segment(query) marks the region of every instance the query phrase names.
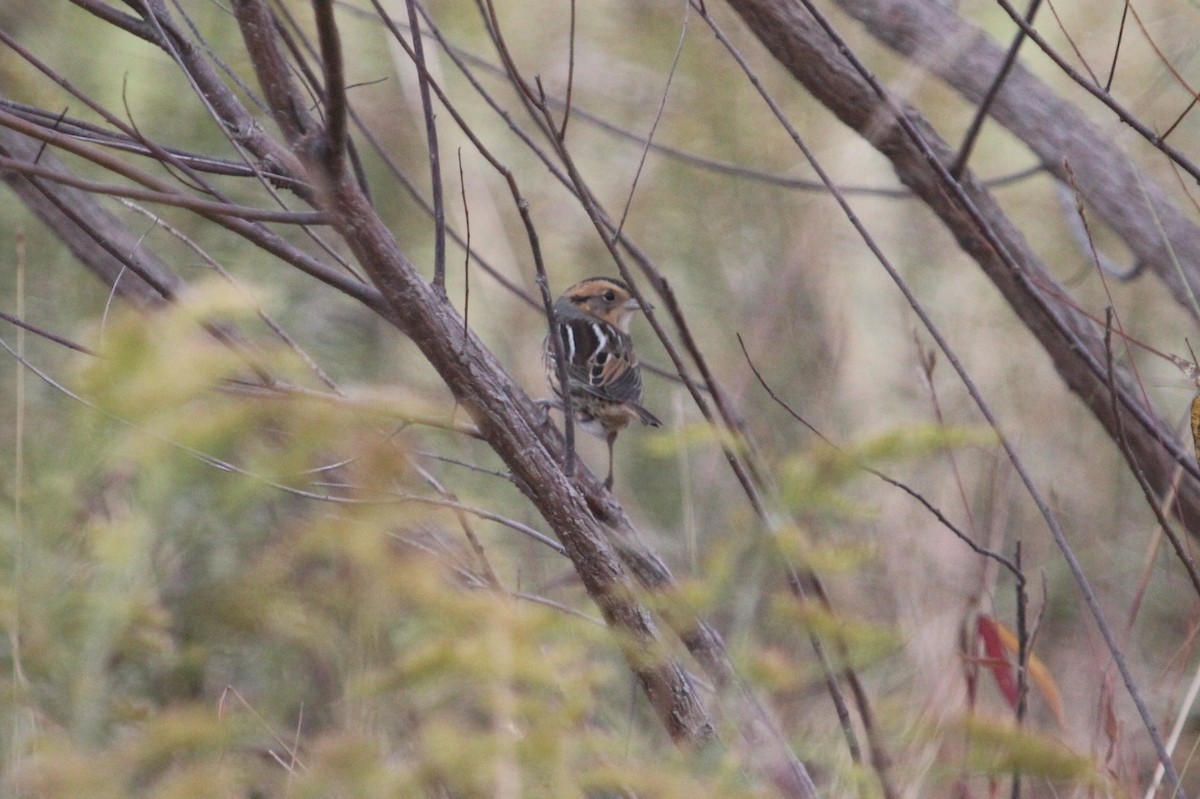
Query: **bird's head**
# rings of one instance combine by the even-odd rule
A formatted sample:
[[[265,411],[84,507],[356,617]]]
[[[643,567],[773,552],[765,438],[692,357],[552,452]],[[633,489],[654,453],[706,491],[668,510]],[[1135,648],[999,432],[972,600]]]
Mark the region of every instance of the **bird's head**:
[[[613,278],[597,277],[587,279],[572,286],[563,294],[563,298],[570,306],[578,311],[613,325],[627,334],[633,313],[643,309],[625,283]]]

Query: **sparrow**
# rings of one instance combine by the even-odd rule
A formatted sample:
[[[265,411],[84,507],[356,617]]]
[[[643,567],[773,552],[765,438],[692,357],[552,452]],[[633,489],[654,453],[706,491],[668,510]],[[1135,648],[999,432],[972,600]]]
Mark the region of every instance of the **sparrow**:
[[[643,309],[624,282],[613,278],[593,277],[569,287],[554,304],[555,325],[551,335],[557,335],[565,363],[570,404],[575,422],[588,433],[604,439],[608,448],[608,473],[604,487],[611,489],[613,482],[613,445],[618,434],[635,419],[646,425],[661,426],[661,421],[641,405],[643,389],[640,369],[629,332],[629,325],[635,312]],[[563,395],[552,341],[549,334],[543,343],[543,360],[548,384],[556,398],[545,402],[563,411]]]

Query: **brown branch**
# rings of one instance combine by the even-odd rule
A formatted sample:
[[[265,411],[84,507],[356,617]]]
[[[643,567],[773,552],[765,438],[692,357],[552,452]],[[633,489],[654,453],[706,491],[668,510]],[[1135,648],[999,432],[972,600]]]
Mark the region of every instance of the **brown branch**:
[[[247,53],[252,55],[251,61],[259,84],[267,101],[271,115],[282,132],[288,145],[296,146],[316,127],[306,109],[307,101],[293,80],[289,63],[276,34],[276,21],[268,5],[262,0],[232,0],[231,4],[242,34]]]
[[[194,87],[199,97],[230,141],[239,151],[243,148],[260,161],[265,172],[281,172],[292,177],[301,185],[307,183],[300,162],[287,147],[282,145],[268,134],[255,116],[249,113],[235,94],[222,80],[203,52],[177,28],[160,0],[146,0],[146,17],[160,36],[153,41],[175,60]],[[307,190],[296,192],[302,198],[307,197]]]
[[[412,41],[412,59],[416,69],[427,137],[427,145],[430,170],[435,240],[434,253],[433,285],[445,297],[446,224],[443,193],[443,184],[437,130],[430,91],[430,78],[426,61],[415,0],[406,0],[406,4]],[[372,1],[383,15],[377,0]]]
[[[410,196],[430,218],[436,218],[435,206],[423,196],[414,184],[397,165],[393,156],[383,146],[378,138],[360,119],[351,106],[351,116],[359,130],[388,170]],[[468,259],[472,260],[499,284],[534,308],[542,308],[541,304],[523,288],[509,279],[470,246],[469,235],[465,238],[447,224],[445,229],[450,238],[466,251]],[[478,148],[483,148],[482,143],[463,119],[435,80],[430,75],[429,85],[445,108],[450,112],[459,126]],[[377,9],[377,18],[386,26],[393,37],[411,59],[416,59],[411,45],[393,20],[373,1]],[[493,162],[489,152],[484,157]]]
[[[20,103],[0,97],[0,107],[21,118],[47,128],[71,135],[85,142],[142,156],[156,157],[154,150],[140,141],[126,135],[89,122]],[[262,177],[272,184],[300,192],[304,191],[304,186],[291,176],[280,173],[271,173],[249,167],[243,163],[200,153],[186,151],[175,147],[161,146],[161,150],[193,171],[235,177]]]
[[[568,38],[568,70],[563,105],[563,114],[560,127],[557,132],[557,138],[561,141],[565,140],[567,129],[572,108],[572,99],[576,60],[576,21],[577,15],[576,0],[570,0],[570,14]]]
[[[16,316],[0,311],[0,319],[10,324],[65,347],[84,354],[95,356],[97,353],[89,348],[30,323]]]
[[[990,115],[1027,145],[1055,177],[1066,184],[1065,160],[1074,166],[1078,188],[1095,214],[1117,233],[1134,254],[1134,260],[1146,263],[1182,306],[1195,315],[1191,297],[1200,296],[1200,229],[1155,180],[1133,165],[1126,152],[1079,108],[1059,96],[1027,69],[1018,63],[997,93]],[[979,28],[965,21],[947,4],[906,0],[837,0],[838,6],[863,23],[878,40],[933,72],[972,103],[980,103],[1005,57],[1002,47]],[[1112,110],[1124,122],[1161,149],[1194,178],[1200,178],[1200,170],[1181,153],[1158,141],[1157,135],[1092,82],[1072,70],[1067,73]],[[1014,22],[1066,70],[1071,69],[1013,9]]]
[[[332,0],[313,0],[314,15],[324,74],[323,99],[325,118],[324,139],[321,143],[325,167],[333,180],[340,179],[344,173],[348,138],[347,127],[347,104],[344,67],[341,44],[337,29]]]
[[[34,176],[57,182],[89,193],[123,198],[166,205],[189,210],[206,215],[218,215],[255,221],[302,225],[327,225],[327,215],[320,212],[298,212],[263,209],[195,198],[176,191],[157,191],[140,189],[79,178],[59,171],[5,156],[0,156],[0,170],[16,172],[28,176]]]
[[[479,426],[482,435],[512,471],[518,485],[556,532],[593,600],[597,602],[608,624],[622,632],[626,657],[655,711],[672,737],[695,745],[713,737],[713,727],[688,676],[666,651],[650,614],[637,600],[624,570],[582,497],[559,467],[537,432],[541,414],[474,336],[463,340],[461,318],[418,275],[355,186],[344,181],[331,189],[324,206],[334,215],[334,223],[382,293],[406,331]]]
[[[1129,0],[1125,0],[1123,6],[1122,13],[1115,44],[1113,50],[1109,73],[1104,86],[1104,91],[1107,92],[1111,91],[1117,67],[1120,52],[1123,41],[1126,23],[1130,8],[1130,4]]]
[[[670,735],[678,741],[699,744],[713,737],[713,726],[688,676],[667,652],[652,617],[635,597],[629,578],[583,498],[557,464],[538,431],[543,415],[473,335],[463,336],[462,319],[431,287],[423,282],[355,182],[328,174],[313,154],[302,149],[298,153],[311,174],[324,178],[317,186],[316,206],[331,213],[333,224],[381,292],[393,322],[411,338],[452,391],[456,400],[470,412],[485,439],[512,471],[515,481],[555,531],[593,600],[597,602],[608,624],[622,633],[620,639],[626,658],[651,704]],[[265,41],[261,5],[250,0],[237,0],[235,7],[260,82],[282,77],[278,72],[282,65],[275,40]],[[271,100],[273,114],[285,125],[291,94],[263,86]]]
[[[254,222],[228,215],[202,205],[191,208],[197,213],[243,236],[267,251],[307,273],[389,316],[379,293],[371,287],[345,276],[287,242],[268,229]],[[108,153],[77,141],[70,137],[42,127],[0,110],[0,126],[25,134],[60,147],[154,190],[169,194],[177,193],[172,185],[143,171],[127,164]]]
[[[90,194],[57,182],[50,182],[11,171],[0,172],[0,177],[20,199],[68,248],[85,267],[134,306],[146,309],[161,306],[181,285],[181,281],[167,265],[139,246],[139,237],[131,232]],[[39,141],[0,127],[0,153],[27,162],[34,158],[42,145]],[[70,174],[52,153],[44,153],[40,160],[41,167]],[[111,250],[97,245],[101,242],[112,243]]]
[[[1001,554],[976,543],[970,536],[955,525],[934,505],[921,494],[906,484],[876,469],[861,459],[849,454],[808,421],[774,390],[764,377],[751,357],[740,334],[737,338],[747,364],[759,385],[764,389],[772,401],[778,405],[795,420],[806,428],[842,457],[850,458],[855,467],[903,491],[919,503],[942,525],[974,552],[982,557],[992,560],[1010,572],[1018,582],[1023,582],[1025,577],[1012,561]]]
[[[1106,401],[1102,346],[1091,328],[1070,308],[1051,305],[1037,287],[1055,285],[1034,253],[988,193],[968,174],[958,183],[945,166],[953,159],[949,148],[917,111],[888,94],[810,0],[784,6],[765,0],[730,0],[731,5],[770,51],[809,92],[889,159],[903,182],[912,187],[1001,290],[1021,318],[1052,355],[1061,374],[1111,432],[1115,423]],[[1180,781],[1122,652],[1079,563],[1053,513],[966,374],[951,357],[962,382],[1000,438],[1009,458],[1045,521],[1100,632],[1176,794],[1182,796]],[[1193,479],[1183,481],[1189,495],[1176,512],[1196,511],[1195,465],[1182,455],[1170,429],[1143,407],[1125,378],[1120,386],[1122,403],[1140,423],[1130,447],[1153,483],[1164,486],[1171,470],[1162,455],[1167,448],[1178,462],[1191,465]],[[936,329],[926,324],[937,341]]]
[[[1019,50],[1026,37],[1023,28],[1015,36],[1006,54],[998,73],[985,94],[976,111],[965,135],[957,157],[950,169],[951,176],[960,177],[970,158],[972,150],[997,93],[1015,65]],[[1031,25],[1042,0],[1031,0],[1025,18]]]
[[[0,29],[0,42],[13,51],[23,60],[37,69],[69,94],[77,99],[131,139],[143,144],[164,167],[179,169],[193,184],[192,188],[205,192],[223,200],[227,200],[214,190],[212,186],[190,170],[186,165],[176,160],[172,154],[152,141],[144,137],[134,125],[127,123],[84,92],[80,90],[5,32]],[[57,130],[57,124],[51,128]]]

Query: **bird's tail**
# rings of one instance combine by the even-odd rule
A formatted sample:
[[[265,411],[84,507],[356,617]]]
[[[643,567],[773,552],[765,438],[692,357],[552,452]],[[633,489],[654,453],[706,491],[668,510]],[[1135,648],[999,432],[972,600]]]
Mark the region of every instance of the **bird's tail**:
[[[657,427],[662,426],[662,422],[653,414],[645,408],[636,403],[630,402],[629,404],[636,412],[642,424]]]

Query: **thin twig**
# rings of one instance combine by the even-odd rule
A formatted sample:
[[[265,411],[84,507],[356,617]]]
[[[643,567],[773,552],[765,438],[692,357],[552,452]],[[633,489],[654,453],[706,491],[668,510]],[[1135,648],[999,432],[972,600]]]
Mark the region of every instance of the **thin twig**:
[[[760,372],[749,354],[742,337],[739,333],[737,337],[747,364],[759,384],[775,403],[839,455],[850,459],[854,466],[903,491],[921,504],[948,530],[977,554],[994,561],[1011,573],[1016,581],[1021,582],[1025,579],[1021,571],[1013,561],[1001,554],[981,545],[951,522],[945,515],[924,496],[901,481],[895,479],[871,466],[859,457],[850,455],[800,414],[785,400],[777,394]]]
[[[511,481],[511,475],[507,473],[485,467],[441,454],[424,450],[412,449],[411,452],[422,457],[461,467],[477,473],[486,475],[508,481]]]
[[[468,520],[464,508],[454,507],[453,512],[478,561],[487,582],[494,590],[503,591],[503,586],[499,577],[486,554],[485,550],[474,529]],[[445,499],[451,502],[459,503],[459,498],[453,492],[448,490],[433,474],[414,459],[407,458],[409,465],[436,491]]]
[[[1112,95],[1099,85],[1094,75],[1090,81],[1072,67],[1033,27],[1027,24],[1019,12],[1006,0],[996,0],[1000,6],[1026,34],[1056,65],[1066,75],[1108,107],[1118,118],[1191,175],[1195,180],[1200,180],[1200,166],[1192,162],[1182,151],[1167,143],[1160,135],[1121,105]]]
[[[1124,1],[1121,18],[1116,41],[1113,51],[1109,74],[1104,85],[1104,92],[1110,92],[1111,91],[1123,38],[1127,18],[1130,8],[1130,4],[1129,0]]]
[[[265,250],[304,272],[336,288],[389,318],[395,315],[382,303],[382,297],[374,287],[356,280],[349,279],[260,224],[228,213],[232,208],[221,203],[211,204],[206,201],[193,201],[187,208],[241,235]],[[0,125],[48,142],[140,183],[153,191],[185,198],[170,184],[142,170],[132,167],[100,150],[75,141],[70,137],[40,127],[0,110]],[[131,261],[129,268],[153,286],[157,282]],[[72,210],[47,195],[66,215],[72,216]],[[99,246],[105,246],[104,238],[100,236],[96,239]],[[86,230],[87,224],[80,219],[75,223]],[[113,253],[115,257],[126,261],[123,254]]]
[[[79,178],[59,171],[5,156],[0,156],[0,169],[42,178],[95,194],[119,197],[177,207],[203,214],[216,214],[245,220],[300,225],[328,225],[328,215],[321,211],[309,212],[283,211],[250,207],[225,202],[200,199],[177,191],[141,189]],[[135,174],[149,175],[136,169]]]
[[[0,319],[32,333],[40,337],[81,353],[92,356],[99,356],[96,352],[85,346],[74,342],[69,339],[55,334],[21,319],[19,313],[16,317],[0,310]]]
[[[437,130],[430,91],[430,80],[424,50],[415,0],[407,0],[406,3],[412,40],[413,59],[417,73],[428,143],[428,153],[431,176],[432,197],[435,235],[433,285],[442,297],[446,297],[445,280],[445,255],[446,223],[443,194],[443,186]]]
[[[960,178],[968,162],[975,143],[991,107],[1002,85],[1015,64],[1019,50],[1026,37],[1024,29],[1018,29],[999,71],[979,105],[966,133],[958,155],[949,171],[956,179]],[[1042,0],[1031,0],[1026,15],[1026,20],[1031,26]]]
[[[344,67],[341,44],[334,13],[332,0],[313,0],[314,17],[324,74],[323,96],[325,119],[325,134],[323,144],[326,167],[330,176],[335,180],[340,180],[344,173],[348,138],[347,125],[347,104]]]
[[[1124,683],[1167,774],[1174,795],[1183,799],[1184,793],[1178,774],[1166,751],[1154,720],[1088,579],[1056,517],[974,382],[900,275],[879,250],[872,237],[863,228],[860,234],[892,278],[953,366],[972,399],[996,434],[1009,459],[1046,524],[1069,569],[1120,672]],[[1021,267],[964,190],[933,152],[924,137],[890,95],[811,0],[798,0],[875,94],[887,105],[896,122],[915,146],[922,152],[944,187],[969,216],[999,257],[1023,278]],[[1007,0],[997,0],[1012,16],[1016,16]],[[1031,37],[1037,36],[1021,19],[1021,25]],[[847,212],[851,213],[843,198],[839,200]]]
[[[114,131],[97,124],[21,103],[5,98],[0,98],[0,107],[15,115],[54,130],[69,134],[83,141],[143,156],[154,156],[151,147],[118,131]],[[174,146],[160,145],[161,149],[197,172],[242,177],[253,177],[257,174],[262,174],[272,182],[284,187],[299,188],[303,185],[293,177],[283,173],[259,172],[244,164],[215,156],[192,152]]]
[[[463,334],[464,348],[467,337],[469,324],[470,272],[470,265],[472,253],[471,244],[471,236],[470,213],[466,190],[461,146],[457,151],[457,157],[460,182],[460,189],[464,218],[464,224],[466,237],[464,248],[464,273],[463,320]]]
[[[251,292],[218,261],[194,240],[159,216],[131,201],[121,201],[126,207],[153,220],[154,224],[188,247],[254,306],[256,313],[263,322],[285,345],[300,358],[317,379],[337,394],[343,393],[311,354],[304,349],[261,305]]]
[[[1140,276],[1146,268],[1146,262],[1142,259],[1123,269],[1118,267],[1111,258],[1098,251],[1094,244],[1078,210],[1082,201],[1082,194],[1069,175],[1068,182],[1055,181],[1055,192],[1064,211],[1064,220],[1070,233],[1080,248],[1091,251],[1095,262],[1102,274],[1122,282],[1127,282]],[[1064,164],[1069,168],[1069,162],[1064,159]],[[1070,284],[1070,279],[1063,283]]]
[[[1017,669],[1017,706],[1015,712],[1016,724],[1018,728],[1022,726],[1027,712],[1028,688],[1028,663],[1030,655],[1029,634],[1027,627],[1027,609],[1028,599],[1025,579],[1020,579],[1014,586],[1016,597],[1016,619],[1018,646]],[[1018,765],[1013,768],[1010,799],[1020,799],[1021,791],[1021,771]],[[1019,573],[1022,573],[1022,545],[1019,539],[1015,544],[1013,561]]]
[[[1094,83],[1098,85],[1098,78],[1090,66],[1055,7],[1053,0],[1048,0],[1048,5],[1054,18],[1059,30],[1068,43],[1075,55],[1086,70]]]
[[[639,160],[614,236],[620,238],[633,200],[635,192],[658,127],[664,113],[672,81],[676,73],[686,37],[691,8],[689,1],[684,0],[684,15],[676,48],[659,101],[658,107]],[[574,22],[574,13],[572,13],[572,27]],[[572,0],[572,9],[574,9],[574,0]]]
[[[572,102],[576,53],[576,21],[577,13],[576,0],[570,0],[569,41],[568,64],[568,72],[561,124],[557,136],[560,142],[565,142],[567,128],[572,108]]]

